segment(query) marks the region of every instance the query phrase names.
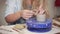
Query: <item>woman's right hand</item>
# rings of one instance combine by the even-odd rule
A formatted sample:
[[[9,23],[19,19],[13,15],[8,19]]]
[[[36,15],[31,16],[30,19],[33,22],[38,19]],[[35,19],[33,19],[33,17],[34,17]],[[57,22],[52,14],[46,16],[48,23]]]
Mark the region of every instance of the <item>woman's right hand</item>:
[[[32,17],[34,13],[32,10],[23,10],[22,12],[22,16],[24,19],[28,19]]]

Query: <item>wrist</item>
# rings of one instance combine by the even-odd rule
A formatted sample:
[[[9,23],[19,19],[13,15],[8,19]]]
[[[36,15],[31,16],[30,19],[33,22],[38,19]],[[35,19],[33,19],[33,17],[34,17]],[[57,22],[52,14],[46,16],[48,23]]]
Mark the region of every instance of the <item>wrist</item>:
[[[19,12],[20,17],[22,17],[22,11]]]
[[[17,11],[19,12],[16,12],[16,17],[17,15],[20,19],[21,15],[21,11]]]

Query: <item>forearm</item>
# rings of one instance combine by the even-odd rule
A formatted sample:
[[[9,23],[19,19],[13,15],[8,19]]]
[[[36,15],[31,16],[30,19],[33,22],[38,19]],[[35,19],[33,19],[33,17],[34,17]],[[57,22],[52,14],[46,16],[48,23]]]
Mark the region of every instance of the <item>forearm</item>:
[[[13,14],[11,14],[5,17],[7,23],[9,23],[13,22],[17,20],[21,17],[21,12],[17,12]]]

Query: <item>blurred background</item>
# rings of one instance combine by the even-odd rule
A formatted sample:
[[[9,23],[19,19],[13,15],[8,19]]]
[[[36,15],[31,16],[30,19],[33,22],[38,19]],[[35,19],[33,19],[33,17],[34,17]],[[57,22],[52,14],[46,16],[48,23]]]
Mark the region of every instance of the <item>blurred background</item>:
[[[4,18],[5,10],[5,5],[6,7],[5,2],[7,0],[0,0],[0,25],[7,25],[7,24]]]
[[[58,16],[60,16],[60,8],[59,3],[60,1],[58,0],[59,1],[53,0],[46,0],[47,3],[46,4],[49,11],[50,17],[50,18],[54,18]],[[7,25],[7,24],[4,17],[5,16],[5,12],[6,4],[5,5],[6,0],[0,0],[0,25]]]

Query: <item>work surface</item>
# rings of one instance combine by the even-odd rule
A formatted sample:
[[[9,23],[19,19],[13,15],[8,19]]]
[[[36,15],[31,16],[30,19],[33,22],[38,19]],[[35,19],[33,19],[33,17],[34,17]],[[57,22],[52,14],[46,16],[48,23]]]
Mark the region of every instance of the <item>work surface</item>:
[[[26,29],[28,28],[21,29],[23,30],[18,30],[18,31],[11,29],[16,25],[10,25],[8,26],[0,26],[0,34],[54,34],[60,32],[60,28],[54,27],[52,27],[52,30],[48,32],[42,33],[32,32],[28,30]]]

